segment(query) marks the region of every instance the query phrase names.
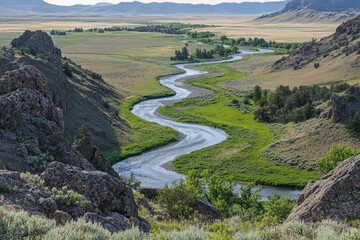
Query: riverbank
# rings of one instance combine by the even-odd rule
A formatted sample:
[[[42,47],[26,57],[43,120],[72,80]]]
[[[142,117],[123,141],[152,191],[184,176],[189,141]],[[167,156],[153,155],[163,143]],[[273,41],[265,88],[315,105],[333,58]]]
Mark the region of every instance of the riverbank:
[[[184,174],[193,169],[201,170],[209,170],[212,174],[216,174],[224,177],[230,176],[239,181],[251,182],[255,182],[259,184],[300,188],[306,185],[309,180],[319,178],[321,173],[314,171],[301,170],[287,165],[279,165],[267,159],[263,153],[264,149],[275,140],[276,136],[280,135],[279,131],[281,130],[279,125],[260,123],[253,120],[253,114],[237,108],[233,102],[235,100],[241,103],[243,99],[229,91],[220,87],[219,83],[226,81],[241,79],[245,75],[230,68],[225,63],[220,64],[199,66],[202,71],[210,71],[211,75],[185,81],[189,84],[199,87],[210,89],[214,92],[209,96],[190,99],[186,99],[171,106],[162,107],[159,111],[161,114],[181,122],[202,124],[223,129],[229,135],[229,139],[215,146],[182,156],[176,159],[172,166],[177,171]]]

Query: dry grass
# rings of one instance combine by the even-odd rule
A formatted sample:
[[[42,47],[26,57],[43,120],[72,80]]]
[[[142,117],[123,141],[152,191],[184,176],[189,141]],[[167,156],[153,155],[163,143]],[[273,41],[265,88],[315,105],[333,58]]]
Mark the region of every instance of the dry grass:
[[[289,159],[297,156],[305,161],[313,163],[327,154],[332,145],[340,143],[351,148],[356,149],[360,149],[360,141],[352,136],[343,124],[335,124],[327,119],[313,119],[306,122],[294,125],[295,126],[289,125],[286,132],[281,140],[270,145],[269,149],[272,154],[284,159]]]
[[[241,92],[251,89],[256,85],[260,85],[264,88],[273,89],[280,85],[288,85],[292,87],[303,85],[310,85],[314,84],[327,85],[334,82],[340,82],[345,81],[352,84],[360,82],[360,69],[352,66],[352,64],[358,56],[355,53],[349,56],[342,56],[335,58],[330,57],[325,58],[320,61],[320,67],[317,69],[311,64],[304,68],[299,70],[293,70],[291,69],[283,71],[275,71],[271,69],[271,67],[275,61],[282,57],[280,56],[254,56],[247,60],[233,63],[230,66],[237,71],[244,72],[249,75],[245,78],[234,81],[223,83],[226,88]]]

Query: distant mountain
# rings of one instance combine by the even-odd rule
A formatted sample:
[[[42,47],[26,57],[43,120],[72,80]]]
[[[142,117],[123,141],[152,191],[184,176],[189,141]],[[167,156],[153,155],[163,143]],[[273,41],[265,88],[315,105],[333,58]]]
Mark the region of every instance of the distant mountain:
[[[329,21],[342,21],[347,20],[353,18],[360,13],[360,0],[293,0],[286,4],[283,10],[258,18],[263,19],[275,21],[309,21],[309,22],[318,20]]]
[[[164,3],[143,3],[135,1],[136,2],[122,2],[116,5],[108,3],[101,3],[94,5],[76,5],[68,7],[52,5],[40,0],[34,0],[30,1],[26,0],[18,0],[12,1],[4,0],[0,0],[0,8],[22,11],[29,11],[39,13],[47,13],[60,12],[65,13],[70,12],[72,13],[77,12],[85,14],[88,13],[105,13],[109,14],[124,13],[155,14],[166,14],[189,13],[218,14],[216,13],[229,14],[262,14],[275,12],[283,9],[288,1],[258,3],[254,2],[234,3],[223,3],[215,5],[205,4],[186,4],[166,2]]]

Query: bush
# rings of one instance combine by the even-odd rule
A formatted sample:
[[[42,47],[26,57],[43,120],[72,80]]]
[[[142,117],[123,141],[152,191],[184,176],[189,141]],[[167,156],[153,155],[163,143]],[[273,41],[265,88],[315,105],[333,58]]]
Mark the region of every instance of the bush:
[[[194,206],[196,194],[192,191],[187,189],[185,182],[182,180],[173,183],[171,188],[167,185],[162,189],[160,189],[158,198],[159,202],[168,212],[173,218],[180,219],[192,219],[195,211]]]
[[[88,223],[82,219],[75,222],[68,222],[63,226],[59,226],[50,230],[43,239],[46,240],[64,239],[73,240],[84,240],[82,239],[91,240],[106,240],[113,239],[110,232],[101,227],[100,225],[92,223]],[[118,238],[121,239],[123,238]]]
[[[27,183],[31,183],[39,187],[44,187],[44,180],[39,177],[41,176],[30,174],[32,173],[21,173],[20,175],[21,179],[22,179]]]
[[[356,112],[353,116],[349,118],[347,123],[347,127],[350,132],[354,134],[360,134],[360,112]]]
[[[29,216],[26,212],[22,211],[14,212],[16,211],[8,211],[1,207],[0,210],[0,239],[41,239],[41,236],[44,236],[48,231],[52,229],[56,226],[55,221],[36,216]]]
[[[90,137],[90,134],[88,130],[85,125],[81,125],[81,126],[78,130],[78,132],[76,136],[75,134],[74,141],[81,139],[85,137]]]
[[[324,157],[318,160],[317,164],[319,168],[323,173],[327,173],[334,169],[339,162],[340,162],[356,155],[359,153],[359,150],[354,150],[341,144],[337,144],[339,145],[333,145],[330,150],[328,154]]]
[[[286,219],[295,205],[296,201],[292,199],[282,197],[279,195],[273,194],[275,195],[270,195],[267,202],[264,202],[265,214],[265,216],[271,216],[277,223],[281,223],[286,220]]]
[[[202,229],[192,227],[184,231],[174,231],[169,233],[169,239],[174,240],[200,240],[209,239],[210,235],[208,232],[206,232]]]
[[[53,188],[51,191],[51,195],[54,200],[59,204],[61,205],[72,206],[78,206],[82,208],[84,210],[89,209],[90,205],[91,207],[91,202],[88,200],[82,195],[72,190],[69,190],[66,186],[61,189]]]

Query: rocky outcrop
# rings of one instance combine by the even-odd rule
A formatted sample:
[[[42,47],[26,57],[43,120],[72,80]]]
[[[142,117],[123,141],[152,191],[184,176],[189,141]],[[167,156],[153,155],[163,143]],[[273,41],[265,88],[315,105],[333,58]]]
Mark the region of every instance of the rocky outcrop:
[[[109,162],[97,146],[95,146],[91,137],[87,136],[80,139],[76,141],[73,145],[74,149],[76,150],[90,162],[97,170],[105,172],[111,175],[111,176],[118,177],[118,175],[112,167]]]
[[[120,147],[119,139],[125,139],[126,133],[128,126],[116,113],[116,108],[121,100],[121,96],[110,86],[104,82],[99,74],[84,69],[79,65],[67,58],[61,58],[60,50],[55,47],[50,36],[41,31],[26,31],[23,35],[13,41],[13,48],[0,49],[0,76],[25,66],[32,66],[39,70],[46,82],[51,101],[57,107],[63,110],[64,126],[67,138],[72,140],[77,133],[78,129],[83,125],[87,127],[92,136],[94,143],[102,149],[108,149]],[[67,70],[66,75],[64,70],[65,66]]]
[[[292,52],[289,56],[282,58],[273,64],[273,69],[278,70],[282,70],[291,68],[295,70],[300,69],[312,63],[313,65],[321,68],[321,61],[329,57],[336,58],[343,56],[355,55],[351,63],[347,62],[347,64],[351,64],[355,67],[360,65],[360,57],[358,53],[360,46],[360,40],[359,36],[360,32],[360,14],[357,17],[342,24],[337,28],[336,33],[319,41],[313,41],[309,43],[305,43],[297,49]],[[316,62],[320,65],[314,65]]]
[[[35,68],[31,66],[25,66],[20,69],[8,72],[0,79],[0,143],[4,144],[8,147],[0,152],[0,156],[9,170],[26,171],[36,172],[44,170],[47,163],[55,160],[89,170],[95,170],[95,168],[80,154],[68,145],[64,130],[64,123],[62,114],[62,110],[54,106],[50,98],[50,94],[45,80],[39,71]],[[15,164],[17,162],[21,162],[22,164]],[[23,168],[16,168],[21,165]]]
[[[137,207],[135,203],[132,191],[126,184],[119,179],[111,176],[106,173],[98,171],[84,171],[79,168],[63,164],[59,162],[52,162],[41,176],[49,187],[54,187],[61,188],[66,186],[70,189],[75,191],[83,195],[93,203],[97,205],[101,209],[105,211],[117,212],[126,216],[127,217],[137,217]]]
[[[45,55],[46,56],[52,61],[57,62],[55,63],[60,63],[61,59],[61,50],[55,47],[53,42],[51,38],[48,34],[44,32],[39,30],[34,32],[33,32],[29,30],[25,31],[23,35],[18,38],[14,39],[11,43],[12,46],[16,48],[23,48],[27,49],[32,53],[36,55],[41,54]]]
[[[296,206],[292,211],[287,220],[287,222],[297,220],[308,222],[317,222],[326,219],[332,219],[338,221],[345,221],[350,218],[360,219],[360,155],[341,162],[341,163],[331,172],[318,181],[312,181],[306,186],[299,199]]]
[[[329,118],[335,123],[346,123],[350,117],[354,115],[356,112],[360,111],[360,85],[354,85],[342,93],[333,93],[329,102],[327,108],[321,115],[321,117]]]

